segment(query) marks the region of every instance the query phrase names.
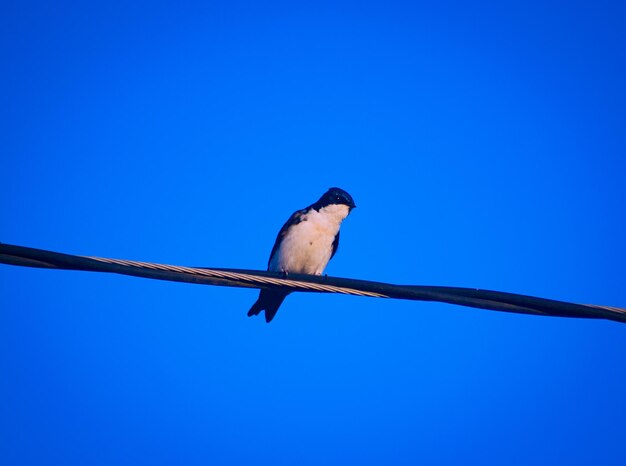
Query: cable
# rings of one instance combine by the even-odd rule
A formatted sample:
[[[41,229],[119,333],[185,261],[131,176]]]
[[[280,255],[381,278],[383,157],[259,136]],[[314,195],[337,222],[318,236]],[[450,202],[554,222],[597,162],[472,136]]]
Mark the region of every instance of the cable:
[[[524,295],[494,291],[468,288],[432,286],[398,285],[345,278],[296,274],[285,275],[278,273],[252,270],[177,266],[146,262],[64,254],[56,252],[0,243],[0,263],[20,266],[113,273],[155,279],[211,285],[256,288],[277,289],[293,292],[312,292],[337,293],[360,296],[425,301],[435,301],[464,306],[507,312],[560,317],[601,318],[626,323],[626,309],[608,306],[578,304]]]

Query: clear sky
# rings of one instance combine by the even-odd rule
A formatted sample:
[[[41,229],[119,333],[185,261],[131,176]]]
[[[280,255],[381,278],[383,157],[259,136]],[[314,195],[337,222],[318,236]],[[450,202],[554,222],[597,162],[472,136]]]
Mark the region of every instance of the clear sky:
[[[263,269],[279,228],[292,212],[313,202],[331,185],[347,189],[359,206],[343,224],[340,250],[326,270],[331,275],[397,283],[477,287],[578,302],[626,306],[625,178],[626,174],[626,11],[624,2],[543,2],[223,2],[3,2],[0,18],[0,241],[63,252],[188,265]],[[254,290],[198,286],[95,273],[27,269],[0,265],[0,463],[10,465],[212,464],[331,465],[459,465],[623,465],[626,452],[626,327],[614,322],[532,317],[437,304],[313,294],[289,296],[271,325],[245,314],[258,295]]]

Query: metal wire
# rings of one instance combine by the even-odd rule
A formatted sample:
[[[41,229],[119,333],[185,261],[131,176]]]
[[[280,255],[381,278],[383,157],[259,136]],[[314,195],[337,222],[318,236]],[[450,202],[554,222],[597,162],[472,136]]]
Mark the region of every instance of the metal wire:
[[[477,308],[508,312],[560,317],[601,318],[626,323],[626,309],[609,306],[578,304],[504,292],[454,287],[400,285],[335,277],[292,274],[287,276],[277,273],[253,270],[189,267],[119,259],[72,255],[0,243],[0,263],[30,267],[105,272],[157,279],[211,285],[241,287],[279,289],[291,292],[312,292],[337,293],[359,296],[441,302]]]
[[[249,284],[255,287],[258,285],[272,285],[293,288],[297,288],[297,292],[305,290],[321,292],[338,293],[360,296],[377,297],[388,297],[383,294],[323,284],[319,284],[294,280],[266,277],[239,272],[216,269],[176,266],[127,260],[105,258],[86,256],[81,256],[93,260],[111,264],[119,264],[125,266],[167,271],[193,275],[231,280],[235,283]]]

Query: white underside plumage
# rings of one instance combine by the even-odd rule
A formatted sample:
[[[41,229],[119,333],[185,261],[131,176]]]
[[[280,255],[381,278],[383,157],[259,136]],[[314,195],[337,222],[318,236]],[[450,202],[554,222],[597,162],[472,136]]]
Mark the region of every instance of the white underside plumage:
[[[283,237],[280,245],[270,260],[269,269],[271,271],[321,275],[332,256],[332,244],[339,230],[341,223],[349,213],[349,206],[333,204],[322,208],[318,211],[312,209],[304,215],[301,222],[291,226],[287,234]]]

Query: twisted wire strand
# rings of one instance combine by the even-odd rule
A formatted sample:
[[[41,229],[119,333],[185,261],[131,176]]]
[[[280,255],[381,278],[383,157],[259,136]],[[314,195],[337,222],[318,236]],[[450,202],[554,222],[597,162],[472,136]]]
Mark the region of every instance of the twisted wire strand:
[[[258,276],[247,273],[225,271],[217,269],[213,269],[170,265],[137,261],[118,259],[105,258],[90,256],[79,256],[89,259],[105,263],[158,270],[170,271],[187,274],[230,279],[235,281],[239,281],[252,284],[268,284],[321,292],[336,293],[359,296],[376,297],[389,297],[384,294],[337,286],[313,283],[296,280],[284,279]]]

